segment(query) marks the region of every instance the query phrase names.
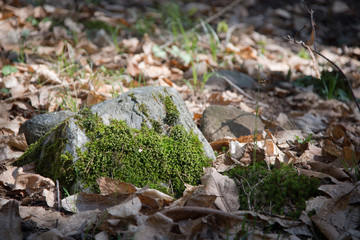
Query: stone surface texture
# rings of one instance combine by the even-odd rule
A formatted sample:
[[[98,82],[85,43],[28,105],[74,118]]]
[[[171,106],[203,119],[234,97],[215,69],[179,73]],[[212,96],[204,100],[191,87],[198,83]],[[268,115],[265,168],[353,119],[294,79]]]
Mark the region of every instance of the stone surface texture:
[[[264,125],[259,118],[257,118],[255,114],[244,111],[234,107],[228,106],[222,106],[214,105],[205,109],[201,121],[202,131],[206,139],[210,142],[227,137],[236,138],[253,134],[256,127],[258,131],[262,131],[264,129]]]
[[[23,124],[21,126],[19,130],[19,134],[24,133],[28,144],[29,145],[36,142],[37,140],[43,136],[52,129],[68,118],[75,115],[76,114],[70,111],[59,111],[61,112],[56,112],[48,113],[37,115],[27,121]]]

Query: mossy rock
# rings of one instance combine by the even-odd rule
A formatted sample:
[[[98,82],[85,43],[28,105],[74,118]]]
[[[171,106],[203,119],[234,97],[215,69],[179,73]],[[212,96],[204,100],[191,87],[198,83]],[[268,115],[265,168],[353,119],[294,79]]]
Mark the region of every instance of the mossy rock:
[[[211,159],[204,152],[203,144],[200,140],[199,136],[180,123],[181,114],[172,97],[162,88],[162,95],[155,95],[157,101],[161,103],[162,109],[165,113],[160,122],[146,116],[154,116],[154,112],[146,111],[148,105],[140,101],[132,106],[136,116],[140,116],[139,111],[145,111],[140,128],[130,127],[126,120],[112,118],[104,113],[100,116],[97,110],[106,108],[96,106],[91,109],[84,109],[75,116],[68,119],[31,146],[27,152],[17,161],[15,165],[22,165],[36,160],[36,171],[42,175],[59,181],[67,189],[76,186],[81,190],[97,191],[96,179],[103,176],[119,179],[123,181],[132,183],[139,187],[149,186],[174,195],[180,195],[185,188],[184,183],[195,185],[199,183],[203,172],[203,168],[209,166]],[[131,98],[131,102],[137,101],[138,95],[130,92],[121,99],[112,99],[118,102],[126,98]]]

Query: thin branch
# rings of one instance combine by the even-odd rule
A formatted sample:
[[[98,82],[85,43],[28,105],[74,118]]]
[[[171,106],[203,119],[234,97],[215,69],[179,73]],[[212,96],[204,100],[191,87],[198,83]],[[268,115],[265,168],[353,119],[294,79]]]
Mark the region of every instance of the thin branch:
[[[355,102],[358,109],[360,112],[360,106],[356,98],[352,88],[350,82],[344,73],[339,66],[338,66],[332,61],[316,50],[306,44],[302,41],[296,41],[289,36],[288,35],[285,39],[292,42],[296,44],[298,44],[309,50],[310,50],[310,52],[314,53],[320,56],[333,65],[341,75],[351,93],[352,97]]]
[[[314,12],[313,10],[308,8],[307,4],[305,2],[305,7],[310,14],[311,20],[311,25],[312,31],[311,36],[311,40],[314,47],[314,50],[317,50],[316,45],[316,34],[315,25],[314,16]]]

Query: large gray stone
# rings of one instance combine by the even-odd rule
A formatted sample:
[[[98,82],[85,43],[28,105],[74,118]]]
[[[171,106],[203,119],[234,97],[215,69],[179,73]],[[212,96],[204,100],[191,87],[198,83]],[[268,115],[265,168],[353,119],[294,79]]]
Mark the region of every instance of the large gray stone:
[[[45,134],[68,118],[75,115],[76,114],[70,111],[61,111],[59,112],[55,112],[37,115],[23,123],[19,130],[19,134],[24,133],[26,138],[27,144],[29,145],[36,142],[40,138],[45,135]]]
[[[161,130],[163,134],[168,134],[174,125],[182,125],[187,132],[192,132],[198,136],[204,151],[204,156],[211,159],[215,159],[214,153],[210,145],[195,124],[181,96],[174,88],[168,87],[144,87],[130,90],[117,98],[105,101],[90,108],[91,112],[97,114],[105,124],[110,124],[112,120],[123,120],[130,128],[140,129],[144,124],[151,128],[156,124],[156,129]],[[89,140],[78,121],[82,118],[82,114],[71,113],[74,115],[67,118],[48,134],[41,143],[40,148],[34,151],[37,155],[34,159],[38,159],[37,170],[42,171],[46,168],[52,169],[48,171],[54,172],[60,164],[64,164],[59,156],[62,154],[70,154],[73,162],[77,162],[78,158],[79,149],[83,154],[86,150],[86,144]],[[46,114],[36,117],[37,121],[30,121],[28,125],[35,123],[39,125],[49,122],[54,123],[47,118],[53,118],[55,114]],[[173,121],[169,121],[169,106],[175,107],[180,115]],[[80,175],[79,180],[72,187],[86,191],[89,190],[84,188]],[[64,174],[59,175],[59,182],[64,181]],[[30,159],[25,159],[24,164],[29,160],[32,161],[34,156],[30,154]],[[27,126],[27,130],[35,128]]]
[[[183,126],[186,131],[195,133],[203,144],[204,154],[211,159],[215,159],[213,151],[210,145],[195,124],[181,96],[174,88],[168,87],[144,87],[133,89],[123,94],[117,98],[105,101],[93,106],[90,110],[99,116],[105,124],[110,124],[110,120],[123,120],[131,128],[141,129],[143,123],[152,129],[152,123],[157,122],[162,130],[166,134],[169,129],[166,119],[167,114],[165,105],[163,99],[165,96],[169,96],[172,102],[180,113],[176,123]],[[83,130],[78,126],[77,121],[74,117],[76,113],[65,111],[61,112],[57,112],[38,115],[24,123],[20,128],[20,132],[24,132],[28,143],[34,143],[41,137],[56,126],[59,126],[56,131],[51,132],[44,141],[43,145],[45,146],[54,142],[59,138],[67,140],[63,152],[68,152],[74,156],[74,162],[77,158],[76,148],[84,149],[84,145],[88,140]],[[45,153],[45,147],[41,152],[42,157]]]
[[[220,106],[214,105],[206,108],[203,114],[201,121],[201,128],[204,135],[206,139],[210,142],[227,137],[237,138],[241,136],[245,136],[250,135],[254,133],[255,128],[259,131],[264,130],[264,125],[259,118],[257,118],[255,114],[244,111],[234,107],[228,106]]]
[[[102,119],[105,124],[109,124],[111,119],[120,120],[124,121],[132,128],[140,129],[142,124],[145,123],[148,127],[152,127],[151,119],[160,123],[161,127],[165,132],[168,128],[165,120],[166,116],[166,110],[163,102],[160,98],[159,95],[165,96],[166,95],[170,96],[173,102],[180,113],[179,119],[176,124],[182,125],[188,132],[191,131],[199,137],[199,139],[203,144],[204,152],[206,156],[214,160],[215,158],[213,151],[210,145],[193,121],[192,116],[188,110],[180,94],[172,87],[160,87],[145,87],[133,89],[123,94],[117,98],[105,101],[93,106],[90,111],[98,114]],[[145,111],[142,109],[148,109]]]

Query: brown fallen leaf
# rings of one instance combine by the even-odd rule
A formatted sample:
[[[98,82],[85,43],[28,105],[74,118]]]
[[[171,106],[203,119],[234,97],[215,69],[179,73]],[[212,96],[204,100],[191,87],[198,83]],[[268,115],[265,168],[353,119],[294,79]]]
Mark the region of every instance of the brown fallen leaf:
[[[204,176],[201,179],[203,186],[204,184],[206,194],[210,195],[217,196],[217,198],[214,203],[220,210],[227,212],[231,212],[235,211],[240,207],[238,198],[239,198],[236,185],[234,181],[227,176],[222,175],[214,168],[206,168]]]
[[[8,200],[0,198],[0,233],[1,239],[10,239],[19,240],[23,239],[23,235],[21,229],[21,219],[19,213],[19,204],[14,200]]]
[[[97,183],[99,186],[101,194],[106,195],[115,193],[124,194],[131,194],[137,191],[136,187],[133,185],[129,183],[123,182],[119,180],[114,179],[105,177],[102,177],[97,179]]]

